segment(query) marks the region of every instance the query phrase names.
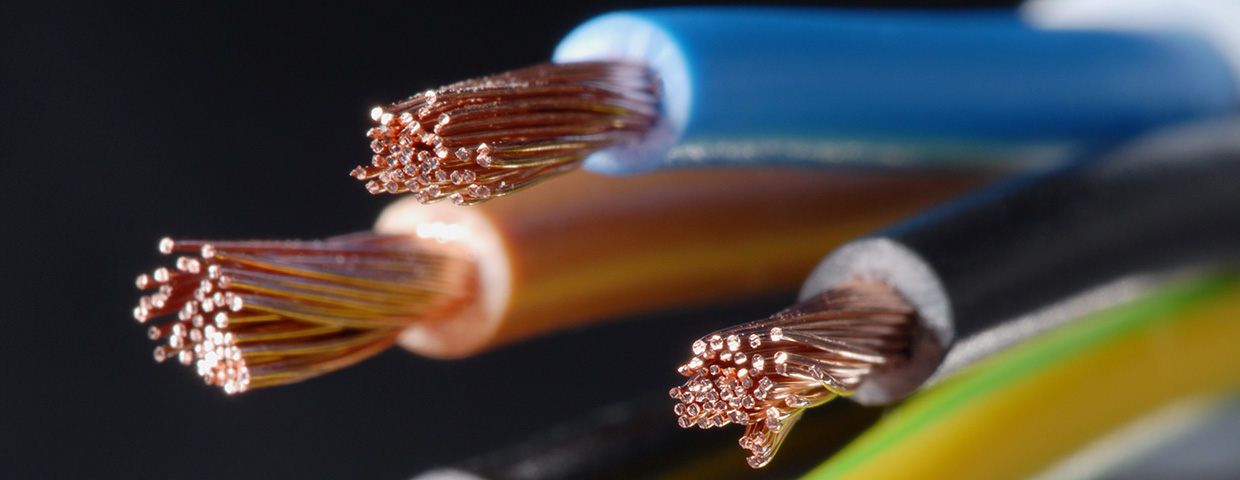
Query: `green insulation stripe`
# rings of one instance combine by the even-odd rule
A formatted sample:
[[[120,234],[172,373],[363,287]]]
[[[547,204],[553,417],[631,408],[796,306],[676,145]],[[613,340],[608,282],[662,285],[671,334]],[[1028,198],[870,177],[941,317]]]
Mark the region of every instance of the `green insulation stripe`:
[[[978,363],[936,386],[913,396],[886,418],[844,450],[803,477],[809,480],[836,478],[863,464],[920,430],[947,416],[952,412],[965,407],[1038,371],[1049,368],[1078,354],[1162,321],[1169,321],[1174,315],[1206,301],[1236,285],[1237,277],[1233,275],[1217,275],[1174,284],[1154,291],[1137,300],[1089,316],[1079,321]]]

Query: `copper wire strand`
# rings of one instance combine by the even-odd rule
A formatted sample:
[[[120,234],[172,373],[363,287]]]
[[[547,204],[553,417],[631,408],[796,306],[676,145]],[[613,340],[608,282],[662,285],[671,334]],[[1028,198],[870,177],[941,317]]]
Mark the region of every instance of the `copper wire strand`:
[[[917,312],[892,289],[884,284],[853,280],[774,315],[767,319],[724,329],[703,337],[693,343],[691,360],[677,370],[690,379],[681,386],[671,389],[668,394],[678,401],[674,409],[681,427],[713,428],[733,423],[747,426],[739,444],[751,453],[747,460],[751,467],[760,468],[771,461],[788,432],[806,409],[852,393],[866,376],[879,369],[907,360]]]
[[[198,252],[199,257],[179,256],[173,268],[162,267],[137,279],[139,289],[156,291],[141,298],[133,314],[142,323],[166,316],[176,316],[148,328],[150,339],[163,342],[154,351],[157,362],[173,358],[184,364],[193,366],[206,383],[219,386],[231,394],[258,388],[296,382],[355,364],[391,346],[403,327],[457,307],[476,288],[472,260],[453,244],[399,235],[384,235],[366,232],[317,241],[236,241],[214,242],[164,239],[160,244],[161,253]]]
[[[658,119],[657,79],[645,65],[625,62],[582,62],[561,64],[544,64],[448,85],[372,111],[376,126],[367,132],[374,155],[370,166],[357,166],[350,174],[364,182],[369,193],[411,194],[423,204],[447,200],[459,205],[472,205],[524,189],[540,181],[576,169],[591,153],[639,139]]]

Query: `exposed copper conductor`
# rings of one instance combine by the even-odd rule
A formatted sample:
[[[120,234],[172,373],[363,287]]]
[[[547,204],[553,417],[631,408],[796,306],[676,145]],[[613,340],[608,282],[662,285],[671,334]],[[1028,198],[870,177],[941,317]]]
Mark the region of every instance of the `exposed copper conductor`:
[[[545,64],[453,84],[413,96],[385,108],[377,107],[370,113],[377,125],[367,132],[374,155],[370,166],[359,166],[350,173],[364,182],[369,193],[413,193],[420,202],[427,203],[450,199],[458,205],[475,204],[525,188],[545,178],[575,169],[591,153],[637,139],[653,125],[658,115],[657,81],[645,65],[620,62],[584,62],[559,64]]]
[[[166,239],[160,242],[161,253],[194,252],[200,255],[178,257],[173,268],[161,268],[137,278],[137,287],[155,292],[142,297],[133,314],[142,324],[166,315],[176,318],[149,327],[148,337],[162,343],[153,354],[158,362],[171,358],[194,368],[205,381],[231,394],[262,387],[292,383],[352,365],[389,347],[403,328],[454,306],[470,293],[475,281],[469,260],[449,246],[426,247],[427,242],[406,236],[360,233],[318,241],[263,241],[209,242]]]
[[[739,444],[752,453],[747,461],[752,468],[759,468],[769,463],[789,431],[806,409],[852,393],[866,376],[874,371],[907,359],[916,313],[894,290],[880,283],[852,281],[780,312],[767,319],[720,330],[692,343],[693,358],[677,371],[690,378],[683,386],[671,389],[670,396],[679,401],[674,409],[681,427],[711,428],[733,423],[747,426]]]

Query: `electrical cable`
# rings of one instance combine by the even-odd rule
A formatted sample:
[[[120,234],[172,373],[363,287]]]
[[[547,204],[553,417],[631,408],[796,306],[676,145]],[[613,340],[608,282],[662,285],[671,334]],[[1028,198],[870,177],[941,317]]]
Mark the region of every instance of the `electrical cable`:
[[[473,204],[523,189],[548,177],[578,168],[611,175],[636,174],[664,168],[778,164],[951,167],[1044,165],[1124,140],[1158,126],[1231,114],[1240,101],[1240,37],[1213,25],[1237,8],[1224,2],[1144,2],[1179,12],[1199,12],[1196,23],[1169,14],[1152,17],[1165,20],[1118,27],[1078,18],[1069,2],[1041,2],[1021,11],[878,11],[799,8],[723,7],[668,8],[609,13],[578,26],[557,46],[551,63],[450,85],[372,111],[372,162],[353,171],[371,193],[411,193],[422,201]],[[1136,18],[1135,10],[1118,4],[1098,15],[1102,20]]]
[[[1092,443],[1094,439],[1179,401],[1216,398],[1240,388],[1240,362],[1236,361],[1234,342],[1240,335],[1240,282],[1233,273],[1175,282],[1160,287],[1127,304],[1096,313],[1032,341],[986,359],[897,406],[867,432],[804,478],[817,480],[855,478],[1027,478],[1054,466],[1058,460]]]
[[[157,361],[173,358],[195,368],[204,379],[230,393],[295,382],[352,365],[396,343],[418,354],[438,358],[456,358],[546,332],[647,311],[793,291],[824,244],[837,244],[976,183],[978,178],[772,172],[761,174],[717,171],[651,175],[617,180],[580,171],[572,179],[515,199],[475,209],[420,205],[411,198],[388,207],[373,230],[319,241],[202,241],[165,239],[159,246],[163,254],[190,253],[166,267],[138,278],[138,287],[152,292],[142,298],[133,315],[144,323],[165,315],[169,321],[151,322],[150,337],[163,343],[154,350]]]
[[[892,403],[964,365],[1085,314],[1133,298],[1153,284],[1142,275],[1230,264],[1240,258],[1240,122],[1229,120],[1157,132],[1108,155],[1048,173],[1018,178],[969,196],[838,248],[820,263],[802,286],[801,303],[768,319],[725,329],[693,342],[693,359],[679,370],[690,380],[672,391],[681,425],[708,428],[737,422],[748,427],[740,443],[751,452],[750,466],[758,467],[768,462],[802,410],[843,395],[868,406]]]
[[[1177,413],[1198,415],[1213,403],[1206,401],[1240,385],[1240,362],[1218,360],[1234,358],[1229,342],[1240,333],[1234,319],[1240,312],[1240,282],[1234,273],[1167,282],[1131,302],[1089,316],[1061,329],[969,366],[951,378],[918,394],[886,413],[841,401],[809,411],[780,451],[780,462],[760,470],[728,468],[733,442],[710,436],[676,434],[681,429],[657,419],[666,415],[665,403],[646,397],[602,408],[582,418],[561,424],[501,449],[419,474],[417,480],[495,480],[593,478],[799,478],[1015,478],[1028,477],[1096,442],[1096,437],[1170,404]],[[1149,378],[1167,379],[1151,389]],[[1149,435],[1164,432],[1145,429],[1135,433]],[[831,457],[811,472],[805,468]],[[1180,399],[1189,399],[1186,413]]]

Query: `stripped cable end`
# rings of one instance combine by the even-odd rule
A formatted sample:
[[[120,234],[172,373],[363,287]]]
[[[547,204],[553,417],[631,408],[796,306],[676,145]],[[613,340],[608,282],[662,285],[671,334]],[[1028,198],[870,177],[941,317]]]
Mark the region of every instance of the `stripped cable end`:
[[[365,182],[369,193],[412,193],[422,204],[450,199],[457,205],[472,205],[525,188],[541,180],[576,169],[592,153],[639,139],[658,118],[657,79],[645,65],[625,62],[584,62],[558,64],[544,64],[454,84],[428,91],[384,108],[375,106],[370,115],[377,125],[367,132],[374,155],[370,166],[357,166],[350,175]]]
[[[389,348],[403,327],[457,307],[476,287],[471,261],[452,244],[398,235],[383,235],[366,232],[316,241],[239,241],[217,242],[163,239],[159,248],[164,255],[189,251],[200,255],[178,257],[172,269],[164,267],[138,277],[137,287],[154,292],[141,298],[133,316],[145,324],[159,317],[176,316],[172,320],[150,326],[148,337],[162,343],[153,353],[158,362],[171,358],[194,368],[207,384],[219,386],[229,395],[267,386],[293,383],[352,365]]]
[[[763,320],[720,330],[695,341],[692,345],[693,358],[677,370],[689,379],[683,386],[671,389],[669,395],[680,402],[674,408],[680,427],[697,426],[704,429],[733,423],[746,426],[746,431],[738,443],[752,454],[747,460],[752,469],[763,467],[771,461],[788,432],[807,408],[823,404],[839,396],[849,396],[870,373],[907,360],[917,312],[893,289],[881,283],[850,281]]]

